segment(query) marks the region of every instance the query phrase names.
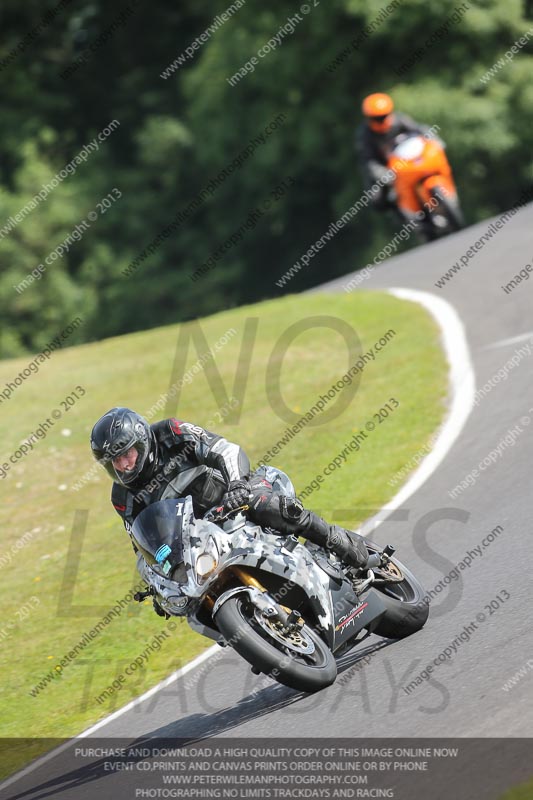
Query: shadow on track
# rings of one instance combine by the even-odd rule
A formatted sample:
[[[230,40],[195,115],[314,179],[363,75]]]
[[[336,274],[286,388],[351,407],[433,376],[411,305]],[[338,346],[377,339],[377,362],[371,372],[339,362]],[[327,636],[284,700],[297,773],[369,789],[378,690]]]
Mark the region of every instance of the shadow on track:
[[[326,693],[342,692],[342,686],[337,683],[327,689],[312,695],[274,683],[265,675],[257,677],[257,682],[269,681],[268,685],[255,689],[232,706],[212,713],[193,713],[189,715],[134,739],[120,738],[92,738],[74,739],[69,747],[48,762],[48,770],[56,773],[55,777],[48,779],[18,793],[3,796],[7,800],[44,800],[48,798],[74,798],[76,790],[114,775],[121,768],[110,770],[104,767],[110,760],[109,756],[98,758],[90,763],[74,768],[75,759],[74,748],[78,747],[89,748],[93,747],[142,749],[143,754],[136,756],[112,756],[113,765],[136,763],[157,757],[157,750],[164,748],[176,748],[194,745],[208,738],[220,736],[248,722],[256,720],[281,710],[291,708],[298,713],[297,706],[305,702],[302,712],[309,710],[309,704],[321,699]],[[350,652],[337,660],[339,676],[355,666],[364,659],[393,644],[393,640],[377,639],[374,643]],[[96,798],[104,787],[94,785],[94,790]],[[135,779],[135,770],[128,773],[131,778]]]

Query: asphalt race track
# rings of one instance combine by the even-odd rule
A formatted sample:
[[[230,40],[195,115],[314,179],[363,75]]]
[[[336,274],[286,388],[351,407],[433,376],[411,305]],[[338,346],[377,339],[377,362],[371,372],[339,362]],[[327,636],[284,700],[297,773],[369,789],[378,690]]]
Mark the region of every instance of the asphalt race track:
[[[523,347],[522,353],[472,410],[459,437],[438,469],[409,500],[399,518],[384,521],[374,536],[380,544],[395,543],[397,554],[431,590],[470,552],[471,563],[433,599],[428,625],[413,637],[397,642],[371,637],[362,648],[340,659],[337,684],[313,696],[306,696],[254,675],[238,656],[224,650],[145,701],[101,727],[93,736],[148,740],[155,737],[204,739],[208,737],[363,737],[533,737],[532,683],[533,629],[531,623],[531,564],[533,560],[533,502],[531,463],[533,440],[533,279],[523,281],[507,295],[502,288],[532,259],[531,205],[520,210],[442,289],[434,284],[488,228],[489,219],[441,241],[419,247],[380,264],[358,288],[367,289],[398,287],[427,291],[451,304],[464,323],[478,391]],[[61,754],[26,774],[0,793],[1,797],[103,798],[120,777],[122,797],[135,797],[131,775],[96,775],[61,791]],[[407,693],[404,689],[469,626],[469,634],[464,634],[451,657],[445,657],[425,680]],[[448,493],[477,468],[479,475],[453,497]],[[351,276],[322,287],[342,291]],[[514,686],[502,687],[524,666],[524,673]],[[357,661],[370,654],[371,658],[357,668]]]

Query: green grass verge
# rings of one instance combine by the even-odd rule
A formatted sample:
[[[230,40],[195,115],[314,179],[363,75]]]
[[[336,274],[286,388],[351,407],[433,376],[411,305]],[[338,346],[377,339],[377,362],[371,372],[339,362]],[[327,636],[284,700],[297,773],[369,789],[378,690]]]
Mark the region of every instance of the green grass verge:
[[[533,800],[533,779],[526,783],[512,789],[508,791],[502,796],[501,796],[500,800]]]
[[[11,564],[0,568],[3,603],[0,658],[3,692],[0,737],[66,737],[77,733],[158,682],[211,644],[181,623],[150,658],[147,668],[134,674],[111,700],[98,705],[95,699],[167,624],[155,615],[149,605],[131,604],[115,619],[35,697],[29,693],[131,588],[136,579],[132,548],[109,501],[110,481],[100,467],[78,492],[72,488],[93,465],[88,444],[89,433],[96,419],[113,405],[127,405],[145,414],[169,387],[179,333],[188,326],[172,326],[59,351],[0,405],[2,464],[22,442],[80,384],[86,393],[1,480],[0,553],[11,557]],[[442,420],[446,404],[447,369],[434,320],[418,306],[378,292],[359,292],[352,295],[312,295],[288,297],[221,313],[200,322],[210,347],[232,327],[236,333],[182,390],[178,402],[151,420],[173,415],[203,425],[214,419],[220,406],[207,381],[215,363],[226,386],[233,387],[246,320],[257,317],[257,331],[240,419],[228,417],[210,427],[242,445],[254,464],[281,436],[288,424],[272,409],[273,365],[280,366],[282,400],[298,415],[303,414],[351,367],[347,348],[338,332],[314,325],[296,335],[283,359],[274,345],[291,325],[326,314],[356,329],[365,353],[390,329],[396,333],[365,368],[359,386],[344,410],[327,424],[320,415],[285,446],[272,462],[289,472],[299,492],[324,470],[355,433],[374,420],[375,428],[305,503],[331,520],[355,527],[368,513],[367,508],[379,508],[397,492],[386,483],[426,444]],[[30,358],[0,364],[0,389],[26,367]],[[400,405],[381,423],[374,416],[393,397]],[[185,368],[189,370],[206,350],[189,348]],[[12,555],[13,544],[26,534],[28,543]],[[324,411],[350,395],[345,387]],[[26,761],[38,753],[38,742],[22,756]],[[20,612],[21,604],[28,610],[24,619]]]

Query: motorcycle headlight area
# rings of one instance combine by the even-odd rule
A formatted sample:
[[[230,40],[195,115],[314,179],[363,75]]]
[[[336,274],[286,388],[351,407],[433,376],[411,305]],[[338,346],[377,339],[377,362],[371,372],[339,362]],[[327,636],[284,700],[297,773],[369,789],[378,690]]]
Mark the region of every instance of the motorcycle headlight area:
[[[167,596],[159,596],[158,600],[161,607],[170,614],[175,615],[183,614],[186,609],[189,602],[189,597],[182,595],[169,595]]]
[[[198,582],[203,583],[215,570],[218,565],[219,559],[219,553],[215,542],[213,538],[209,537],[202,552],[197,556],[196,560],[195,569]]]
[[[184,578],[183,583],[186,583],[186,574],[183,563],[179,565],[174,572],[174,581],[168,578],[159,564],[150,565],[146,563],[145,559],[139,553],[137,564],[137,568],[141,577],[147,584],[153,588],[155,597],[159,605],[168,613],[172,615],[178,615],[186,613],[190,601],[190,597],[182,593],[181,589],[176,584],[175,575],[183,573]]]

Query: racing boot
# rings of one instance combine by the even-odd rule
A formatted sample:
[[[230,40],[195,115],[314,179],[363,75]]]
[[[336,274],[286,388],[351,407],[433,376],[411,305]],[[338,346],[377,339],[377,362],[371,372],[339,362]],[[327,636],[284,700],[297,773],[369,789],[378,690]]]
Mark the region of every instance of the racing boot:
[[[300,523],[303,529],[302,534],[311,541],[338,555],[347,565],[362,569],[368,565],[369,553],[361,536],[335,525],[330,525],[321,517],[311,511],[307,511]]]
[[[327,548],[333,551],[337,555],[347,564],[356,568],[363,569],[368,565],[369,553],[361,536],[353,532],[331,524],[327,544]]]

